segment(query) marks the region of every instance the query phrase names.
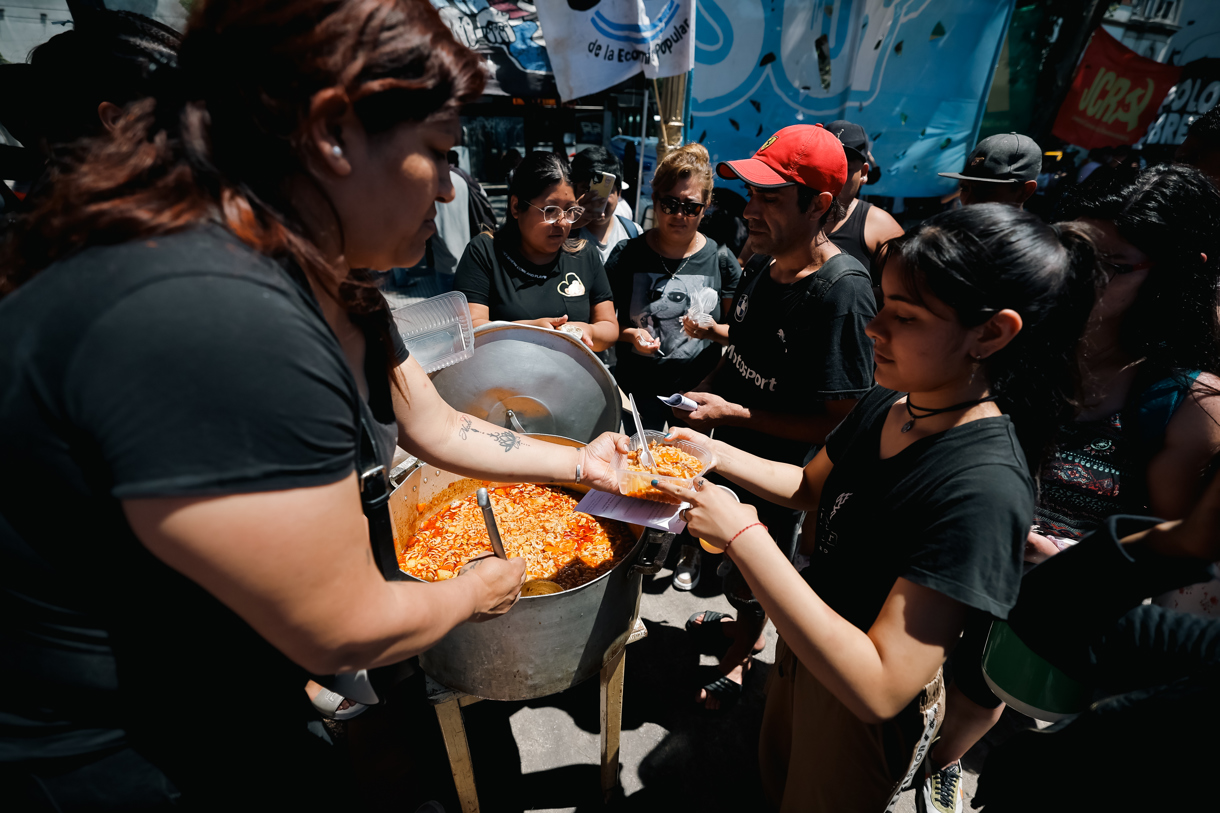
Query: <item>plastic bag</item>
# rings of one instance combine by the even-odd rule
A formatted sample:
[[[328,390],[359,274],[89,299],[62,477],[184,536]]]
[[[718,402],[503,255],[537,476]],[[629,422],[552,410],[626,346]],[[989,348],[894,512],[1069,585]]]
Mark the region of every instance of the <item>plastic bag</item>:
[[[704,287],[694,292],[690,298],[690,304],[686,316],[697,326],[701,328],[708,328],[715,324],[710,312],[715,308],[719,294],[715,289]]]

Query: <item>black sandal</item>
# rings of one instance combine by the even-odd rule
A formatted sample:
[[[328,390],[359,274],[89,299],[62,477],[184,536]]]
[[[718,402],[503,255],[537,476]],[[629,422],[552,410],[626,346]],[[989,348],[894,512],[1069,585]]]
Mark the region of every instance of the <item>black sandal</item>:
[[[702,703],[705,710],[713,713],[729,710],[735,706],[743,692],[743,685],[732,681],[727,676],[721,675],[715,680],[701,688],[708,694]],[[706,700],[714,696],[720,703],[719,709],[707,709]]]
[[[692,614],[686,623],[685,627],[698,653],[723,657],[734,640],[724,632],[722,619],[733,620],[731,616],[712,610],[706,610]],[[702,621],[698,620],[702,615]]]

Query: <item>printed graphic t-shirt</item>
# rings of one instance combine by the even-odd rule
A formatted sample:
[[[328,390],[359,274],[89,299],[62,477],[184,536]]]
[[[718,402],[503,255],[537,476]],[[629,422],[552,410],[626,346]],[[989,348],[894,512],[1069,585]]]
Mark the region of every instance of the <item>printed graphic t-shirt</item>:
[[[645,327],[654,338],[660,338],[663,357],[641,354],[632,343],[623,342],[617,345],[618,357],[617,378],[626,391],[652,395],[666,395],[698,384],[714,367],[720,356],[720,347],[708,339],[691,339],[682,328],[682,318],[696,301],[700,302],[717,322],[724,322],[720,300],[734,296],[741,274],[740,265],[726,252],[721,252],[714,241],[709,240],[697,251],[684,260],[663,258],[648,245],[644,235],[619,244],[607,263],[607,275],[611,280],[620,327]]]
[[[841,615],[863,631],[872,625],[898,577],[905,578],[1003,620],[1016,601],[1022,570],[1023,551],[1034,510],[1034,489],[1009,416],[981,419],[917,441],[895,456],[880,459],[880,436],[889,408],[901,395],[876,386],[829,436],[825,450],[834,466],[822,489],[816,532],[816,549],[803,575],[819,596]]]
[[[561,250],[555,260],[545,265],[536,265],[524,259],[516,249],[502,246],[503,241],[482,233],[472,239],[458,265],[453,288],[464,293],[470,303],[487,305],[491,320],[515,321],[567,315],[570,321],[589,322],[594,306],[613,297],[600,256],[593,246],[588,244],[576,255]]]
[[[877,311],[868,272],[847,254],[837,254],[815,273],[788,284],[776,283],[769,274],[770,260],[763,264],[753,284],[743,278],[728,318],[730,345],[714,383],[714,392],[731,402],[755,408],[800,415],[817,414],[823,401],[861,398],[873,385],[873,347],[864,330]],[[770,436],[742,427],[717,427],[716,438],[760,456],[800,465],[808,449],[808,444]],[[841,276],[819,299],[813,291],[818,274],[826,274],[845,265],[853,266],[854,273]]]

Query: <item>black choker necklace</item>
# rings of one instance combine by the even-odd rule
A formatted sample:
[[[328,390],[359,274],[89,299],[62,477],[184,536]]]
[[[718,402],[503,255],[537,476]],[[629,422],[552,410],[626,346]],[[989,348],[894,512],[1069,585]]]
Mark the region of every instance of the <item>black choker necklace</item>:
[[[900,428],[901,433],[906,433],[912,429],[918,419],[969,408],[983,403],[997,400],[999,396],[993,395],[975,400],[971,400],[940,409],[931,409],[918,407],[912,403],[908,394],[905,407],[911,419]],[[926,414],[916,415],[914,409]]]

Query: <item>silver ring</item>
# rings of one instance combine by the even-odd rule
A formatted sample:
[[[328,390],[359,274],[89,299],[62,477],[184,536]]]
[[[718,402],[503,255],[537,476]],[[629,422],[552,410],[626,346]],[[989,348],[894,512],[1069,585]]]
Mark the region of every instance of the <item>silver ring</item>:
[[[689,522],[689,508],[684,508],[680,513],[680,518],[685,522]]]

